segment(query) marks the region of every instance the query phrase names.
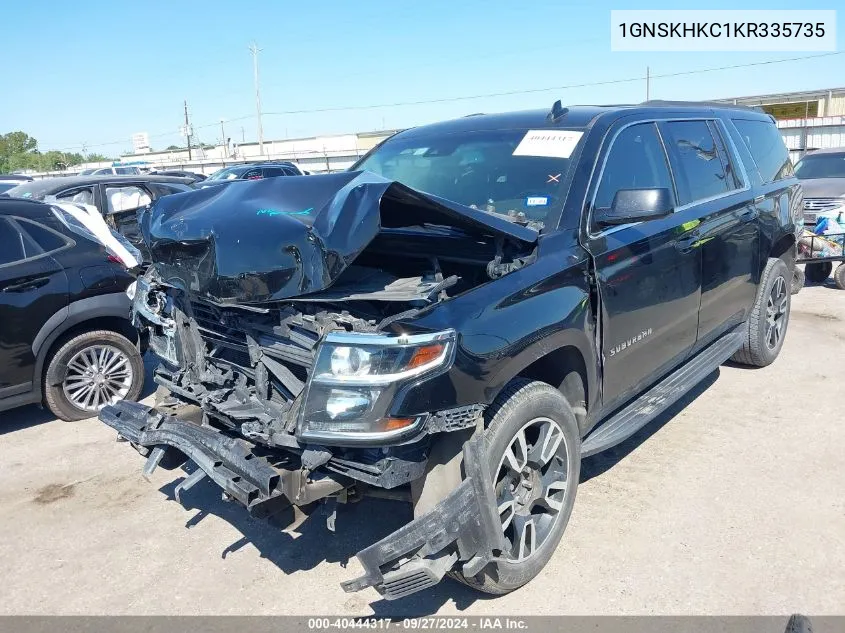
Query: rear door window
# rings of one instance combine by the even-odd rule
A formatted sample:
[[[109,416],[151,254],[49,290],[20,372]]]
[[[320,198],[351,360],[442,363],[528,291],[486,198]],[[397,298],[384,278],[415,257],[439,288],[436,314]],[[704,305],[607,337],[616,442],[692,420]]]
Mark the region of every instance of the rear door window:
[[[9,222],[8,218],[0,217],[0,266],[11,264],[25,259],[26,255],[23,236],[19,230]]]
[[[707,121],[677,121],[664,123],[661,129],[665,130],[665,138],[678,191],[679,205],[684,205],[719,196],[737,188],[719,152]]]
[[[792,165],[789,158],[789,153],[777,128],[774,124],[765,121],[733,119],[734,124],[753,158],[764,183],[768,183],[791,176],[793,172]]]
[[[243,179],[250,180],[260,179],[263,177],[262,173],[262,169],[256,168],[247,171],[242,177]]]

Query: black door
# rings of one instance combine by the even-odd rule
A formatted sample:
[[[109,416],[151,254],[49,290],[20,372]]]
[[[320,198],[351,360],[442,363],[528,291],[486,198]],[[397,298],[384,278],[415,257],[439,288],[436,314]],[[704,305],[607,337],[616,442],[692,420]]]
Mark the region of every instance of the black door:
[[[671,213],[666,217],[604,229],[596,221],[610,206],[617,192],[622,189],[667,188],[675,198],[674,186],[662,141],[654,123],[638,123],[623,128],[612,142],[592,203],[590,235],[587,248],[593,255],[601,304],[603,375],[603,406],[619,404],[682,361],[696,342],[701,285],[701,252],[695,245],[696,216],[688,210]]]
[[[755,276],[760,248],[759,213],[748,180],[737,159],[732,159],[727,149],[721,125],[718,121],[693,120],[664,122],[661,126],[677,188],[680,207],[694,210],[698,220],[698,244],[702,257],[702,291],[696,347],[701,348],[729,329],[745,320],[755,298],[756,290]]]
[[[32,345],[37,333],[51,316],[68,305],[68,282],[63,268],[21,228],[31,223],[0,216],[0,398],[30,391],[33,383],[34,358]]]

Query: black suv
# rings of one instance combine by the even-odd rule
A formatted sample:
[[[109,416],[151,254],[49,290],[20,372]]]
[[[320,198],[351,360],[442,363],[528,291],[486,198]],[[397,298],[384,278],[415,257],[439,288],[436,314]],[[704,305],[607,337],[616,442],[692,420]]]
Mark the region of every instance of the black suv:
[[[0,198],[0,412],[20,405],[44,402],[56,416],[65,420],[77,420],[93,416],[104,406],[124,398],[137,399],[143,386],[144,374],[138,331],[130,323],[130,299],[126,291],[135,280],[116,254],[94,239],[85,237],[85,230],[73,217],[50,205],[30,201]]]
[[[221,169],[215,172],[201,182],[197,183],[197,187],[209,187],[238,180],[255,180],[283,176],[300,176],[305,174],[295,163],[287,161],[276,162],[272,161],[242,164]]]
[[[554,553],[573,508],[582,460],[631,436],[727,359],[758,368],[776,360],[787,330],[802,193],[772,118],[755,110],[712,104],[658,103],[624,106],[562,108],[559,102],[550,110],[470,117],[404,131],[380,144],[346,173],[255,181],[217,192],[205,190],[163,198],[141,224],[155,263],[140,282],[133,311],[162,362],[154,377],[172,396],[153,409],[130,403],[105,408],[99,418],[148,454],[147,473],[161,461],[189,458],[199,467],[177,487],[177,496],[206,476],[258,518],[324,499],[331,505],[373,495],[412,503],[416,519],[358,554],[366,575],[343,584],[348,592],[372,586],[390,600],[435,585],[447,573],[480,590],[501,595],[533,579]]]

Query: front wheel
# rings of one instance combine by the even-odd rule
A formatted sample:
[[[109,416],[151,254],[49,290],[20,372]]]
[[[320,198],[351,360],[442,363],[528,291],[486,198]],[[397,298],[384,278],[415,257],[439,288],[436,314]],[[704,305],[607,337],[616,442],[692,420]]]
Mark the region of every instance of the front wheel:
[[[486,593],[501,594],[510,592],[527,583],[542,570],[552,556],[565,530],[574,504],[580,473],[580,432],[574,413],[562,393],[546,383],[517,379],[507,386],[488,410],[487,416],[489,423],[485,433],[485,447],[496,496],[497,509],[507,548],[498,553],[499,561],[490,564],[478,574],[470,578],[456,572],[452,575],[463,583]]]
[[[792,277],[786,264],[780,259],[770,258],[761,278],[756,299],[747,320],[746,338],[741,349],[734,354],[732,360],[741,364],[757,367],[767,366],[777,358],[784,342],[789,319],[791,304],[791,285]]]

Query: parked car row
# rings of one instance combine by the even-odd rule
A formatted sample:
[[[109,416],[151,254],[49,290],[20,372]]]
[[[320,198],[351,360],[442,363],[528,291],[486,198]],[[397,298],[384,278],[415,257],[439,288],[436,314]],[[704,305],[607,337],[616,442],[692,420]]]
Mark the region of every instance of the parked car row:
[[[137,220],[139,211],[165,196],[192,191],[206,177],[179,170],[142,174],[137,167],[112,167],[86,171],[77,176],[36,180],[24,175],[0,175],[0,343],[0,411],[30,403],[43,403],[60,419],[75,420],[95,415],[102,407],[122,399],[135,399],[141,392],[144,375],[141,356],[146,344],[130,321],[130,297],[136,273],[149,261]],[[249,180],[304,174],[292,163],[264,163],[224,169],[211,177],[212,184],[222,186],[237,180]]]

